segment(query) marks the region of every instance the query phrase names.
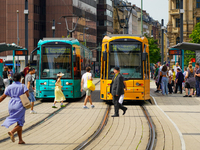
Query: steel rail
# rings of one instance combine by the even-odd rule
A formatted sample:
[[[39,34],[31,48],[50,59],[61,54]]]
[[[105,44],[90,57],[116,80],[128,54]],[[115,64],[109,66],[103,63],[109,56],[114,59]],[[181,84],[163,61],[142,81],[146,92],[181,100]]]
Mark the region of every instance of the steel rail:
[[[155,140],[156,142],[155,137],[156,134],[155,127],[151,118],[146,108],[144,107],[146,106],[140,105],[141,109],[142,109],[144,114],[145,114],[145,116],[148,121],[149,126],[150,130],[150,135],[149,140],[147,145],[146,150],[153,150],[155,145]]]
[[[108,120],[109,114],[111,108],[110,104],[109,106],[108,104],[103,118],[99,126],[95,132],[94,130],[94,132],[88,139],[84,141],[75,148],[73,149],[76,150],[81,150],[83,149],[89,144],[98,136],[105,126]]]

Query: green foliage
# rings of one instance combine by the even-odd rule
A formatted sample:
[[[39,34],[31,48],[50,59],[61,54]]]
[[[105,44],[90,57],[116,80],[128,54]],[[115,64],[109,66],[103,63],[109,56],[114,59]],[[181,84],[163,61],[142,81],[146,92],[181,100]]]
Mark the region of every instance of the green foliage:
[[[193,31],[192,30],[192,34],[188,35],[190,36],[188,37],[193,39],[189,42],[194,43],[199,43],[200,45],[200,22],[196,24]]]
[[[196,24],[192,32],[193,33],[189,35],[189,38],[193,39],[189,42],[193,43],[197,43],[200,44],[200,22]],[[184,52],[185,57],[184,55],[184,65],[187,66],[191,60],[191,58],[195,58],[195,56],[196,58],[195,53],[194,51],[186,50]],[[191,55],[191,54],[195,54],[194,55]],[[190,55],[188,55],[186,54],[190,54]]]
[[[191,60],[191,58],[196,58],[195,53],[195,52],[189,50],[185,50],[184,53],[184,66],[186,66],[186,68]],[[186,54],[190,54],[190,55],[188,55]],[[191,54],[195,54],[193,55],[191,55]]]
[[[160,61],[161,61],[160,49],[159,48],[157,44],[158,40],[154,40],[154,38],[148,37],[146,34],[145,36],[147,37],[149,44],[149,51],[150,59],[150,63],[156,63]]]

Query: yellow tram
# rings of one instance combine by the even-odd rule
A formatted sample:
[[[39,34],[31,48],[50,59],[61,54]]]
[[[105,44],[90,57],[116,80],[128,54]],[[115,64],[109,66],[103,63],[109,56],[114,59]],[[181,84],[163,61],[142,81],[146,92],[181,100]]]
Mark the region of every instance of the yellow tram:
[[[101,63],[101,74],[100,79],[101,77],[100,86],[101,86],[100,91],[100,98],[105,101],[112,101],[112,96],[110,92],[110,84],[114,75],[113,71],[115,66],[120,67],[120,72],[125,79],[127,90],[124,95],[124,100],[150,100],[150,72],[149,51],[149,47],[147,38],[142,36],[132,35],[121,35],[115,34],[117,35],[108,35],[104,37],[102,42]]]

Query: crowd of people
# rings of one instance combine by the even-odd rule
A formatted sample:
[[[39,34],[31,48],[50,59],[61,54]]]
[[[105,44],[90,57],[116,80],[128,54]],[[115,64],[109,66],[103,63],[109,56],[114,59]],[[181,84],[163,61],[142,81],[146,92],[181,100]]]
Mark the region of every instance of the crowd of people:
[[[157,88],[156,93],[162,92],[162,95],[166,95],[170,94],[175,93],[175,94],[179,92],[181,94],[183,93],[183,89],[185,91],[185,95],[182,97],[191,97],[194,95],[196,95],[196,97],[200,97],[200,70],[199,63],[196,63],[194,68],[192,65],[192,61],[191,63],[190,61],[188,67],[185,67],[183,72],[177,61],[176,65],[172,68],[170,68],[165,65],[161,65],[161,64],[159,61],[158,63],[154,65],[155,69],[154,73],[154,77]]]

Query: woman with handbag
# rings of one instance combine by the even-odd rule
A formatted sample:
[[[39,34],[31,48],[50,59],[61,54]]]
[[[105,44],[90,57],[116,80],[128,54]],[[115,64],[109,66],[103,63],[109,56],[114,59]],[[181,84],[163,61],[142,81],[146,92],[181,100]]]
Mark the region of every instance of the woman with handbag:
[[[9,102],[9,106],[8,107],[9,111],[9,115],[1,126],[5,126],[7,128],[12,125],[12,124],[17,123],[17,124],[13,130],[9,132],[8,133],[10,137],[12,142],[15,142],[14,133],[17,132],[19,139],[19,143],[17,144],[25,144],[25,143],[22,139],[22,128],[24,124],[25,120],[25,110],[26,110],[21,101],[20,96],[24,94],[24,92],[27,96],[28,97],[29,95],[28,90],[26,86],[21,84],[20,82],[21,80],[21,74],[19,73],[15,73],[13,77],[13,81],[16,81],[10,85],[9,85],[5,91],[5,92],[0,98],[0,102],[1,102],[8,96],[12,97],[11,98]]]
[[[192,96],[193,92],[193,88],[195,88],[196,81],[195,78],[195,71],[194,73],[192,65],[189,65],[189,69],[186,73],[185,80],[186,78],[185,89],[186,95],[182,97],[193,97]],[[188,96],[188,90],[190,90],[190,95]]]

